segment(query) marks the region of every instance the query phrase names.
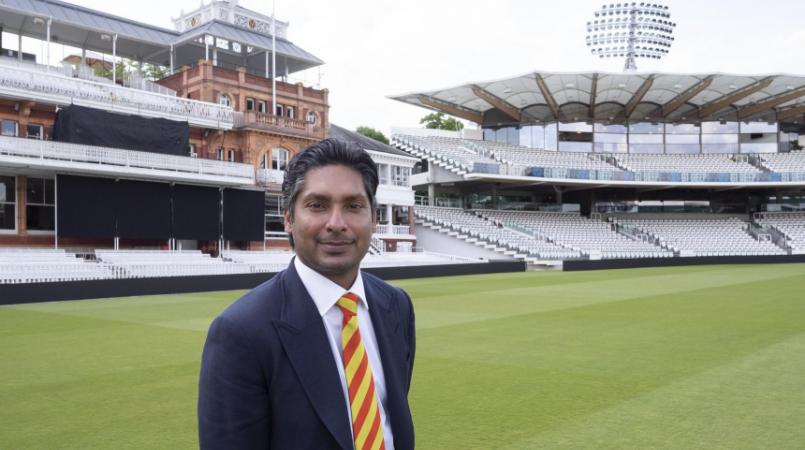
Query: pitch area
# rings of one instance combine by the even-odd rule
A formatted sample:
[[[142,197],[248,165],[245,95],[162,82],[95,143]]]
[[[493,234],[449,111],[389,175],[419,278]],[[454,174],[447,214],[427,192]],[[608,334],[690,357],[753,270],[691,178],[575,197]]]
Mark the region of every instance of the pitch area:
[[[413,296],[417,313],[418,349],[411,398],[419,449],[509,448],[802,448],[805,434],[805,264],[745,266],[709,266],[566,273],[524,273],[395,281]],[[206,329],[213,317],[242,292],[212,293],[50,303],[0,307],[0,448],[197,448],[195,409],[198,366]]]

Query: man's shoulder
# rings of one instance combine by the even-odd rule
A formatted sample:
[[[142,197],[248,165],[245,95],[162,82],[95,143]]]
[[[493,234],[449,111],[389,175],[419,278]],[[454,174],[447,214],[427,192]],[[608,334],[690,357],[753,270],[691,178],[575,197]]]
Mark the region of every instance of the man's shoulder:
[[[250,290],[227,307],[220,315],[228,320],[243,323],[247,323],[260,318],[264,320],[267,318],[278,318],[280,314],[283,294],[283,283],[287,269],[276,274],[268,280]]]

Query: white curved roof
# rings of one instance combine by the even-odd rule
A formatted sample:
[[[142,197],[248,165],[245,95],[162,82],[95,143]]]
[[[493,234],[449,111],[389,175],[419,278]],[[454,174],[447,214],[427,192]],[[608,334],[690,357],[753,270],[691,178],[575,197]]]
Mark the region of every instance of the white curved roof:
[[[805,112],[805,76],[780,74],[766,75],[748,75],[713,73],[691,74],[655,73],[605,73],[597,72],[575,73],[534,72],[511,78],[466,84],[449,88],[390,96],[395,100],[443,112],[485,125],[496,123],[525,123],[558,121],[588,121],[621,122],[625,120],[639,121],[766,120],[770,121],[800,118]]]

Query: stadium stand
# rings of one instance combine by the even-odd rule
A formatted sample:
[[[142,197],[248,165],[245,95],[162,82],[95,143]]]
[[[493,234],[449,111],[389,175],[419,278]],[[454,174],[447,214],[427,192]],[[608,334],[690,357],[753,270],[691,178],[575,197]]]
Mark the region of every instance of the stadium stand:
[[[634,228],[658,240],[661,246],[674,251],[682,256],[736,256],[759,255],[782,255],[788,253],[769,240],[759,240],[749,232],[750,224],[735,217],[726,218],[690,219],[633,219],[613,218],[613,222],[628,227]]]
[[[0,248],[0,283],[16,284],[21,283],[51,282],[104,279],[114,276],[109,268],[99,264],[79,258],[74,254],[61,249]]]
[[[805,254],[805,212],[767,212],[759,214],[756,220],[760,225],[767,226],[775,230],[784,236],[786,245],[790,248],[793,254]]]
[[[565,213],[518,211],[478,210],[478,214],[508,227],[523,229],[531,233],[580,252],[592,259],[627,258],[672,257],[674,252],[662,248],[652,243],[621,234],[614,230],[612,224],[584,217],[576,213]]]
[[[495,158],[504,163],[521,166],[531,166],[593,170],[618,170],[618,168],[601,159],[597,155],[588,153],[563,152],[535,149],[524,146],[486,141],[466,141],[466,145],[484,149]]]
[[[805,151],[794,151],[796,152],[784,153],[766,154],[759,157],[759,164],[771,171],[783,173],[802,172],[805,165]]]
[[[426,159],[437,165],[460,175],[471,172],[498,173],[499,164],[496,160],[481,155],[476,151],[467,146],[462,139],[434,136],[426,137],[407,135],[394,135],[396,146],[412,154]]]
[[[531,234],[526,230],[515,230],[473,213],[457,208],[450,208],[419,206],[414,212],[422,225],[428,226],[436,230],[508,256],[513,256],[534,263],[547,260],[552,261],[578,258],[582,257],[581,252],[552,242],[543,237]]]
[[[622,155],[613,155],[617,162],[627,170],[635,172],[654,172],[659,171],[693,173],[745,173],[749,174],[762,173],[760,169],[748,163],[746,159],[741,159],[733,155],[725,154],[685,154],[681,155],[661,154],[626,154]]]
[[[171,251],[155,250],[99,250],[95,251],[96,260],[114,272],[116,278],[134,278],[232,274],[252,272],[250,265],[233,262],[228,263],[221,259],[215,258],[198,250]]]

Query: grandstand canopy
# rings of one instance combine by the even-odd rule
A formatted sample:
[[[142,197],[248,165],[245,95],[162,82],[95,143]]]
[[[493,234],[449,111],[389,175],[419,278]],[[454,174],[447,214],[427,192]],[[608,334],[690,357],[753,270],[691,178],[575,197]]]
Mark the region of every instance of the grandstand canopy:
[[[748,121],[802,121],[805,110],[805,76],[777,74],[771,75],[745,75],[716,73],[694,74],[650,73],[602,73],[598,72],[568,73],[534,72],[511,78],[465,84],[449,88],[390,96],[392,99],[452,115],[486,126],[556,122],[596,121],[616,123],[630,121],[687,122],[735,120]]]
[[[216,50],[219,64],[224,65],[245,67],[252,73],[265,72],[266,54],[270,54],[272,47],[271,37],[218,19],[213,19],[194,28],[181,32],[163,28],[56,0],[0,0],[0,27],[4,31],[45,41],[48,37],[46,21],[51,20],[50,37],[51,42],[112,55],[114,38],[114,53],[120,57],[166,66],[171,65],[171,52],[173,52],[173,65],[177,68],[183,65],[193,65],[206,56],[205,39],[209,38],[210,47]],[[276,40],[277,74],[285,74],[303,70],[323,64],[322,60],[278,35]],[[2,43],[5,48],[16,47],[16,43]],[[226,42],[226,49],[215,43]],[[239,44],[237,50],[230,44],[235,42]]]

